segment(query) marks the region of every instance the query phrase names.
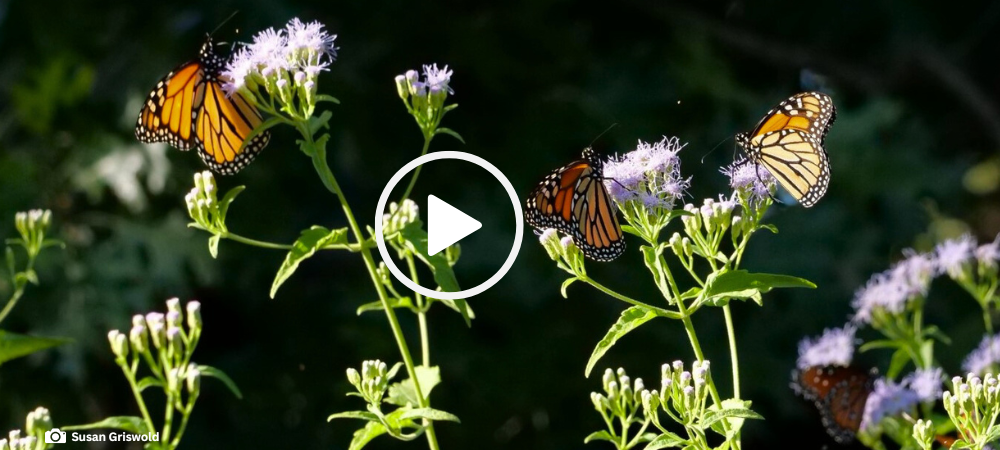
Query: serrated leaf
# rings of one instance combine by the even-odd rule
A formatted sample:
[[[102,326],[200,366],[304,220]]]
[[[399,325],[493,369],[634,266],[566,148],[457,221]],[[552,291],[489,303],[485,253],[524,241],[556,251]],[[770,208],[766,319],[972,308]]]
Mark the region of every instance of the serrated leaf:
[[[147,376],[138,381],[137,385],[139,392],[141,392],[150,387],[159,387],[163,388],[165,385],[163,382],[156,378],[151,376]]]
[[[729,418],[752,419],[763,420],[764,417],[753,411],[747,408],[725,408],[718,411],[708,411],[703,418],[700,425],[704,429],[710,428],[715,423],[723,419]]]
[[[426,231],[422,229],[422,223],[416,221],[408,224],[401,229],[399,235],[407,249],[431,269],[436,284],[445,292],[456,292],[460,289],[452,267],[444,253],[440,252],[434,255],[428,255],[427,236]],[[468,326],[471,326],[471,319],[465,299],[452,301]]]
[[[665,248],[664,246],[650,247],[652,246],[644,245],[639,248],[643,255],[645,265],[653,276],[653,280],[657,287],[665,298],[670,298],[672,295],[669,286],[663,276],[663,272],[660,267],[660,259]]]
[[[348,411],[333,414],[327,417],[327,421],[329,422],[335,419],[358,419],[362,420],[369,421],[379,422],[379,417],[375,414],[371,412],[367,411]]]
[[[564,281],[561,286],[560,291],[563,297],[568,299],[568,295],[567,290],[570,285],[575,282],[579,280],[579,278],[575,277],[571,277]]]
[[[239,389],[229,376],[219,369],[205,365],[199,365],[198,368],[202,376],[215,378],[223,382],[238,399],[242,399],[242,395]]]
[[[458,417],[450,413],[432,408],[417,408],[406,411],[402,414],[401,419],[412,419],[417,418],[426,419],[434,421],[447,421],[461,423]]]
[[[435,134],[445,134],[453,137],[459,141],[463,144],[465,144],[464,139],[455,131],[448,128],[442,127],[436,128]]]
[[[18,334],[0,330],[0,365],[8,361],[34,353],[43,350],[61,345],[72,341],[70,339],[62,338],[38,337]]]
[[[606,441],[616,443],[616,439],[606,430],[603,430],[592,433],[586,437],[585,436],[584,443],[586,444],[595,441]]]
[[[63,430],[77,430],[100,429],[116,429],[131,432],[137,434],[144,434],[150,432],[145,423],[140,417],[132,416],[112,416],[97,422],[81,425],[73,425],[60,427]]]
[[[361,450],[373,439],[385,433],[386,431],[385,427],[381,423],[376,421],[377,422],[369,422],[363,427],[355,431],[351,442],[349,446],[349,450]]]
[[[389,299],[389,303],[392,308],[408,308],[413,309],[414,307],[413,303],[410,297],[405,297],[399,298],[393,297]],[[369,302],[358,307],[356,311],[357,315],[360,315],[365,312],[374,311],[383,311],[383,306],[381,301]]]
[[[404,380],[390,385],[386,402],[400,406],[410,405],[415,407],[420,405],[421,401],[418,397],[412,380],[408,378]],[[417,366],[415,370],[422,392],[425,397],[429,398],[431,392],[436,385],[440,383],[440,369],[436,366],[431,367],[421,366]]]
[[[319,249],[327,245],[342,244],[347,244],[347,228],[331,230],[318,226],[313,226],[301,233],[300,237],[296,240],[277,273],[271,287],[270,298],[274,298],[278,289],[295,271],[302,261],[309,258]]]
[[[623,311],[617,322],[611,327],[603,339],[599,341],[588,361],[585,371],[585,377],[588,377],[593,368],[600,359],[617,341],[628,333],[637,328],[643,324],[656,317],[656,313],[652,310],[641,306],[633,306]]]
[[[751,273],[744,270],[732,270],[717,275],[713,274],[708,277],[705,288],[702,294],[707,303],[720,306],[730,299],[759,299],[761,294],[766,293],[775,288],[816,288],[815,284],[807,280],[797,277],[777,274]]]
[[[688,441],[675,434],[670,432],[664,432],[651,441],[649,443],[644,449],[647,450],[655,450],[665,448],[679,447],[686,444]]]
[[[208,239],[208,247],[211,257],[216,260],[218,253],[218,248],[221,237],[221,234],[215,234]]]

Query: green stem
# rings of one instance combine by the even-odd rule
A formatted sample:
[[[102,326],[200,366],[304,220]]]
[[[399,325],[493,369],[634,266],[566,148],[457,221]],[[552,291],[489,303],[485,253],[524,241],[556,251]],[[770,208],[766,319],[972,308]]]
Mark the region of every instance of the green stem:
[[[681,319],[682,315],[676,312],[653,306],[618,293],[600,284],[594,280],[588,277],[578,275],[578,278],[596,288],[606,294],[612,297],[635,306],[638,306],[652,310],[661,316],[673,319]]]
[[[184,409],[182,418],[181,423],[173,440],[171,443],[171,447],[175,448],[179,445],[181,438],[185,431],[189,420],[190,415],[193,409],[197,394],[195,393],[190,396],[188,401],[188,405]]]
[[[723,308],[729,343],[732,369],[733,381],[734,398],[739,400],[741,395],[740,390],[740,380],[737,349],[734,329],[730,305],[726,303]]]
[[[419,165],[414,171],[409,183],[400,200],[399,204],[408,199],[414,187],[422,169],[423,165]],[[424,142],[420,156],[427,154],[433,136],[426,133],[424,133]]]
[[[128,382],[141,413],[144,421],[149,430],[155,430],[155,427],[137,385],[133,372],[123,363],[119,363],[119,364]]]
[[[291,245],[272,243],[253,239],[241,236],[227,231],[220,234],[224,238],[248,245],[269,249],[284,250],[289,250],[295,247]]]
[[[416,374],[415,365],[397,318],[393,309],[389,302],[387,294],[378,274],[376,265],[370,249],[366,246],[362,246],[361,254],[388,320],[410,378],[413,382],[415,392],[419,401],[419,406],[423,408],[429,407],[429,400],[424,396]],[[350,228],[358,242],[364,242],[364,237],[346,198],[329,167],[326,160],[326,149],[317,147],[313,138],[303,124],[299,123],[299,129],[313,153],[312,157],[315,169],[326,187],[339,198]],[[429,422],[425,427],[428,444],[432,450],[439,450],[433,423]]]
[[[421,349],[422,365],[426,367],[431,367],[430,360],[429,335],[426,315],[427,313],[423,295],[418,292],[414,292],[418,311],[417,315],[421,342]],[[408,253],[405,258],[410,272],[410,276],[414,283],[419,283],[416,267],[414,260],[413,255]]]
[[[16,305],[21,297],[23,296],[24,290],[23,286],[16,290],[8,301],[6,305],[2,311],[0,311],[0,322],[2,322]]]

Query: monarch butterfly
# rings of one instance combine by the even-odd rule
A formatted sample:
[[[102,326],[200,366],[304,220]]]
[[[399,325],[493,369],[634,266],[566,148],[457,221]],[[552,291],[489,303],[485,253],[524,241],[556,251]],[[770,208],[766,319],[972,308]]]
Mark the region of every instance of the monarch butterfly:
[[[801,396],[814,402],[821,415],[823,423],[831,437],[839,443],[846,444],[853,440],[860,427],[867,399],[873,390],[876,377],[875,370],[865,370],[858,367],[824,366],[818,366],[793,372],[792,388]]]
[[[135,132],[137,139],[143,143],[165,142],[183,151],[197,148],[199,155],[210,169],[224,175],[235,174],[249,164],[268,143],[270,136],[269,131],[261,132],[247,142],[247,139],[254,129],[262,123],[262,116],[241,93],[235,92],[227,96],[223,90],[222,83],[227,81],[222,74],[226,61],[216,53],[210,35],[201,47],[198,57],[177,67],[156,84],[150,93],[138,117]]]
[[[614,206],[604,184],[603,163],[598,155],[590,147],[583,149],[582,158],[556,170],[542,180],[531,193],[526,202],[526,218],[530,225],[538,229],[553,228],[570,235],[586,257],[598,261],[612,261],[624,252],[625,244]]]
[[[830,96],[819,92],[804,92],[792,96],[768,112],[751,133],[740,133],[736,135],[736,141],[748,155],[752,163],[763,165],[796,200],[806,207],[812,207],[825,194],[830,180],[830,169],[827,155],[823,146],[825,137],[836,116],[836,111]]]

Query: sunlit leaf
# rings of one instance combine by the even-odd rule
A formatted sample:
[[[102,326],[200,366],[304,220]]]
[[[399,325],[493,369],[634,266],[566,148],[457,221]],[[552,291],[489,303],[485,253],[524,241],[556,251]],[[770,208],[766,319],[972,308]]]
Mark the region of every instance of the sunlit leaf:
[[[271,288],[270,297],[274,298],[278,289],[295,271],[301,262],[310,257],[319,249],[327,245],[342,244],[347,244],[347,228],[331,230],[318,226],[313,226],[303,232],[293,245],[276,275]]]
[[[404,380],[390,385],[386,402],[400,406],[409,405],[416,407],[420,405],[421,401],[417,395],[412,379],[408,378]],[[431,392],[436,385],[440,383],[440,369],[436,366],[431,367],[421,366],[417,366],[415,369],[422,393],[428,399]]]
[[[222,371],[213,367],[205,365],[199,365],[198,368],[202,376],[216,378],[223,382],[238,399],[242,399],[242,395],[236,384]]]
[[[617,322],[611,328],[602,340],[596,346],[587,364],[584,375],[588,378],[593,368],[600,359],[617,341],[628,333],[637,328],[643,324],[656,317],[656,313],[651,309],[640,306],[634,306],[623,311]]]
[[[39,337],[23,335],[0,330],[0,364],[39,351],[54,347],[70,342],[70,339],[62,338]]]
[[[138,434],[146,434],[150,431],[143,420],[139,417],[133,416],[112,416],[104,419],[100,421],[88,424],[64,426],[60,427],[63,430],[78,430],[101,429],[116,429]]]

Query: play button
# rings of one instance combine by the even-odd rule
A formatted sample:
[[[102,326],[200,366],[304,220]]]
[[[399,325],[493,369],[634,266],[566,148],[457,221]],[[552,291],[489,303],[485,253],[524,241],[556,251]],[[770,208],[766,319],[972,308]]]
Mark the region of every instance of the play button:
[[[478,221],[433,195],[429,195],[427,203],[428,212],[427,214],[428,252],[431,256],[436,254],[481,228],[482,224]]]
[[[376,245],[386,267],[397,280],[407,287],[430,298],[449,300],[463,299],[477,295],[493,286],[510,270],[520,249],[524,231],[523,211],[518,196],[510,182],[497,167],[480,157],[465,152],[443,151],[423,155],[409,162],[393,175],[381,194],[376,207],[374,234]],[[397,255],[389,252],[383,232],[383,220],[392,191],[407,174],[423,164],[440,160],[457,160],[477,165],[488,172],[500,183],[511,202],[514,214],[512,225],[515,229],[514,238],[509,253],[497,272],[477,286],[456,292],[435,290],[422,286],[401,271],[394,260]],[[428,254],[433,255],[438,253],[483,227],[482,223],[433,195],[427,195],[427,246]],[[484,232],[488,236],[489,224]],[[462,269],[456,266],[456,272]]]

